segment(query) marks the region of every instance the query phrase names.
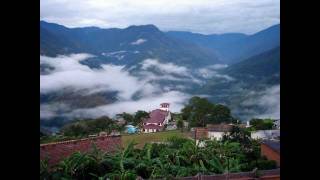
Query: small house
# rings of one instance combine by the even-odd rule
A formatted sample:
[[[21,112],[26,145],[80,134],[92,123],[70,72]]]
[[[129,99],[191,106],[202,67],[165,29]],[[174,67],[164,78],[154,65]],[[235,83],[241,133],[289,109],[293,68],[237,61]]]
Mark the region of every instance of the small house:
[[[224,135],[229,135],[232,130],[233,126],[232,124],[226,124],[223,123],[219,124],[209,124],[207,125],[208,133],[208,138],[212,140],[214,139],[219,140],[221,140],[222,139]]]
[[[137,128],[132,125],[127,125],[126,128],[126,132],[130,134],[133,134],[137,132]]]

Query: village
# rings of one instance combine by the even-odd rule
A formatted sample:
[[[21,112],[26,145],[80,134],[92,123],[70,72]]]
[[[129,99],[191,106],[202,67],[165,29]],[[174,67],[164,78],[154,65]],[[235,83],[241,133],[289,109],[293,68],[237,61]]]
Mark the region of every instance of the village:
[[[149,143],[154,144],[161,144],[166,143],[166,139],[177,136],[193,140],[198,147],[206,147],[206,140],[222,141],[224,138],[228,138],[235,129],[243,129],[250,130],[250,134],[249,137],[260,142],[260,156],[275,162],[278,169],[275,170],[274,174],[270,175],[270,179],[280,179],[280,120],[273,120],[272,125],[269,129],[259,130],[252,130],[253,126],[250,121],[243,123],[225,123],[225,122],[214,124],[208,123],[201,127],[189,127],[189,123],[178,118],[175,118],[174,113],[170,112],[170,103],[165,102],[160,104],[159,108],[150,111],[147,117],[142,120],[139,124],[135,126],[127,122],[124,118],[120,116],[114,120],[116,124],[121,125],[125,127],[121,133],[119,130],[112,129],[110,132],[102,131],[98,133],[88,135],[87,138],[78,139],[40,144],[40,159],[44,160],[49,157],[49,164],[58,164],[62,159],[67,157],[76,152],[87,152],[92,148],[92,144],[101,149],[107,152],[113,152],[122,147],[130,145],[130,143],[135,142],[138,148],[144,148],[145,145]]]

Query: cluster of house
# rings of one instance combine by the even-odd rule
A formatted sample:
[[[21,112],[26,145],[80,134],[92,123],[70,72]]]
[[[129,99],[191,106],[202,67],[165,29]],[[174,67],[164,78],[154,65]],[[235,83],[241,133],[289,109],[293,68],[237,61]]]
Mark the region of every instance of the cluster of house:
[[[257,139],[261,140],[261,146],[260,144],[261,151],[261,155],[267,157],[267,159],[273,160],[276,161],[278,167],[280,167],[280,120],[275,120],[274,122],[274,126],[275,128],[271,130],[260,130],[252,132],[251,133],[251,138],[253,139]],[[198,145],[199,142],[199,146],[203,146],[205,142],[201,142],[200,139],[209,139],[214,140],[212,139],[220,140],[224,137],[222,136],[228,135],[231,133],[232,129],[235,125],[231,124],[225,124],[221,123],[223,124],[209,124],[208,123],[206,127],[200,127],[191,129],[192,135]],[[246,128],[250,127],[250,123],[247,123]]]
[[[166,129],[167,130],[173,130],[178,128],[174,122],[168,122],[171,118],[171,114],[169,110],[170,103],[161,103],[159,108],[151,111],[149,114],[149,117],[143,120],[142,128],[138,128],[132,125],[126,125],[126,132],[130,134],[132,134],[138,132],[149,133],[162,131]],[[117,124],[122,125],[126,123],[124,119],[123,118],[119,118],[118,120],[117,118]]]

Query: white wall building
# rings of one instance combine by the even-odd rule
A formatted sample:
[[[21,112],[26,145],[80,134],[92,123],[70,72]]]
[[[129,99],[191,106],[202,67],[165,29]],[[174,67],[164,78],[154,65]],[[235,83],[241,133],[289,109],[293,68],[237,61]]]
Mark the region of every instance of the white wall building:
[[[276,139],[280,137],[280,130],[276,129],[278,130],[259,130],[251,133],[251,138],[254,139]]]
[[[233,127],[233,125],[229,124],[215,124],[211,125],[209,124],[207,125],[208,131],[208,138],[212,140],[216,139],[217,140],[222,140],[223,136],[225,135],[229,135]]]
[[[231,133],[229,132],[220,132],[208,131],[208,136],[210,139],[211,140],[215,140],[213,139],[220,140],[222,139],[224,135],[228,135]]]

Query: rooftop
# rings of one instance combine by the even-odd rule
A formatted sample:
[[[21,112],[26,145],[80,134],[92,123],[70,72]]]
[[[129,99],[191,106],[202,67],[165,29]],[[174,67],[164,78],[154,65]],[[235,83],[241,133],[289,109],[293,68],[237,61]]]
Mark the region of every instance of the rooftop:
[[[226,124],[207,124],[208,131],[215,132],[230,132],[232,130],[233,126],[234,125]]]
[[[147,119],[146,119],[145,123],[162,123],[165,119],[165,118],[168,114],[170,112],[161,110],[159,109],[158,109],[151,111],[151,113],[149,114],[149,118]]]
[[[280,153],[280,141],[270,140],[265,140],[261,143],[264,144],[272,149],[277,152]]]

